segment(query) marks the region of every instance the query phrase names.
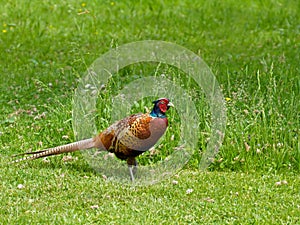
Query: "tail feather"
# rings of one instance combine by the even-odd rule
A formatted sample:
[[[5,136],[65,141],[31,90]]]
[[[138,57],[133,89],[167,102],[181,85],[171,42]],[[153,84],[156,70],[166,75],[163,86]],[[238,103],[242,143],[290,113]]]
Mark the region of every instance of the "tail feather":
[[[46,149],[33,152],[30,152],[22,153],[14,156],[20,156],[31,155],[13,161],[12,163],[16,163],[27,160],[32,160],[48,156],[60,154],[64,153],[73,152],[79,150],[94,148],[95,147],[95,143],[94,138],[89,138],[91,139],[87,139],[79,141],[64,145]]]

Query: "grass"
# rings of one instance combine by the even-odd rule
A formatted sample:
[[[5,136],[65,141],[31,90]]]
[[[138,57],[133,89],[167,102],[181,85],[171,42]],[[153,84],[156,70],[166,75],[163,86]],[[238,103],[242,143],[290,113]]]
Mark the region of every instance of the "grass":
[[[36,163],[33,168],[24,167],[18,172],[6,170],[8,173],[26,177],[26,181],[19,180],[14,177],[8,178],[5,190],[7,206],[0,211],[6,216],[0,218],[3,224],[45,223],[62,224],[89,224],[110,223],[114,224],[135,223],[142,224],[181,223],[198,224],[203,221],[207,224],[279,224],[291,224],[299,222],[299,192],[297,188],[299,184],[299,176],[292,174],[280,174],[266,175],[258,174],[211,172],[206,173],[195,171],[182,171],[178,176],[159,184],[145,188],[141,187],[132,188],[119,185],[115,186],[106,182],[100,177],[77,168],[65,166],[53,170],[53,166],[40,168]],[[24,186],[18,190],[18,182],[21,182]]]
[[[25,2],[8,1],[1,4],[0,45],[0,124],[1,184],[0,224],[97,224],[101,223],[122,224],[164,224],[169,223],[190,224],[295,224],[300,222],[299,182],[300,158],[300,104],[299,53],[300,21],[298,10],[300,6],[298,1],[212,1],[193,2],[187,0],[170,2],[150,1],[126,3],[110,1],[96,2],[59,1]],[[110,182],[91,169],[80,153],[72,154],[79,159],[64,163],[61,156],[50,158],[48,164],[40,160],[17,165],[7,165],[10,156],[17,153],[68,143],[75,140],[72,127],[72,98],[81,76],[95,59],[112,48],[130,42],[147,39],[170,41],[186,47],[201,56],[216,75],[226,99],[227,113],[227,126],[224,142],[217,157],[206,172],[197,170],[202,151],[196,151],[188,164],[177,175],[155,185],[139,187]],[[164,73],[189,91],[198,109],[201,119],[198,149],[205,149],[210,128],[209,108],[193,82],[178,70],[164,65],[144,64],[126,67],[110,80],[108,91],[102,93],[98,105],[100,112],[97,125],[100,130],[109,124],[113,112],[111,98],[126,84],[138,78]],[[141,164],[154,164],[167,156],[164,151],[175,145],[179,134],[179,115],[174,110],[170,115],[170,128],[163,142],[157,147],[159,154],[153,156],[149,154],[139,158]],[[148,108],[148,99],[142,99],[135,104],[130,113]],[[175,142],[170,142],[174,134]]]

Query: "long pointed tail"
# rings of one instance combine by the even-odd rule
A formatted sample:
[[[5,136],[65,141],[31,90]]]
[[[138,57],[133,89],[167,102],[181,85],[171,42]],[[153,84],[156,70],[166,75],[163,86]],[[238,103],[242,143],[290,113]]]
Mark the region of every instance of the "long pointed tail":
[[[89,138],[91,139],[87,139],[79,141],[64,145],[55,147],[54,148],[50,148],[43,150],[32,152],[28,152],[16,155],[15,156],[15,157],[28,155],[30,155],[25,157],[12,161],[12,163],[16,163],[27,160],[32,160],[48,156],[60,154],[64,153],[73,152],[79,150],[88,149],[92,148],[97,147],[95,144],[95,139],[93,138]]]

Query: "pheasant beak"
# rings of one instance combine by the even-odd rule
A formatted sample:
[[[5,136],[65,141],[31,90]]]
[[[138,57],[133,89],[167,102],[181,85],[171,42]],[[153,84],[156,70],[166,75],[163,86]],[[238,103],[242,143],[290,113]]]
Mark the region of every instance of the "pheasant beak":
[[[172,102],[170,102],[166,105],[169,107],[174,107],[174,106]]]

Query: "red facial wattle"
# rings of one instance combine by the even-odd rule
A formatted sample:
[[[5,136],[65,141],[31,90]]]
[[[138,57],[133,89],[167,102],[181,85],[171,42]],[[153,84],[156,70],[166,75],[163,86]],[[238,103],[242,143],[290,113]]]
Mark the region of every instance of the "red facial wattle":
[[[164,104],[159,104],[159,106],[158,106],[161,112],[165,113],[166,112],[168,108],[166,103],[162,103]]]

